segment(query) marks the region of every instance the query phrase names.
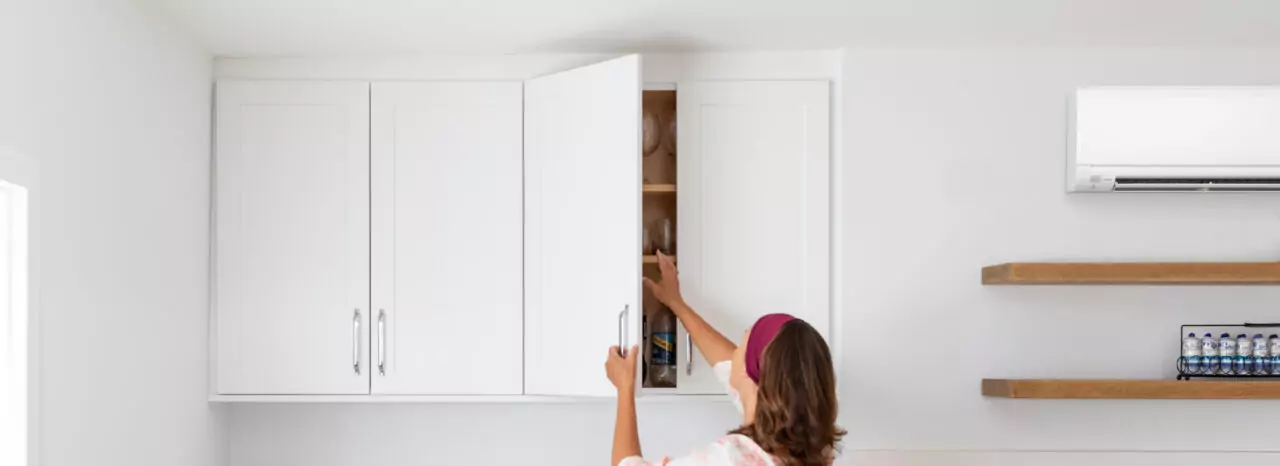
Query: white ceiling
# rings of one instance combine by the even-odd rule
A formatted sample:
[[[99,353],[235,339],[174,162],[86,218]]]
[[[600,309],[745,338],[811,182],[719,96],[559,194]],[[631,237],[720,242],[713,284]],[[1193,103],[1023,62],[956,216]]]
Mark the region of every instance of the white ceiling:
[[[692,50],[769,50],[884,45],[913,46],[1150,46],[1263,47],[1280,46],[1280,0],[661,0],[142,0],[169,14],[215,54],[225,56],[304,56],[367,54],[675,51]]]

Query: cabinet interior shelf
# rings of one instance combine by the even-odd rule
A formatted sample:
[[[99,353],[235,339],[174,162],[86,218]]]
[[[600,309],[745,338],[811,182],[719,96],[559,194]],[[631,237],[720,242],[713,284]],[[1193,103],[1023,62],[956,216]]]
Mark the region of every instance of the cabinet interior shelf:
[[[1189,381],[1165,380],[1083,379],[982,379],[982,395],[989,397],[1028,399],[1280,399],[1280,381],[1248,381],[1244,380],[1214,381],[1193,380]]]
[[[676,184],[644,184],[642,187],[642,191],[645,193],[676,193]]]
[[[1018,262],[990,266],[982,268],[982,285],[1280,285],[1280,262],[1064,262],[1060,263],[1044,262]]]
[[[657,264],[658,260],[656,255],[644,255],[642,263],[647,264]],[[675,256],[670,256],[674,262],[676,260]]]

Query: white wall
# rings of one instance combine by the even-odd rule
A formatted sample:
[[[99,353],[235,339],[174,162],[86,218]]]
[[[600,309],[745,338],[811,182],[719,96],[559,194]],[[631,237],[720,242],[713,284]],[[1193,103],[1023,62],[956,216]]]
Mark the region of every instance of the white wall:
[[[207,402],[207,293],[211,57],[127,0],[21,0],[2,2],[0,16],[0,144],[37,162],[39,174],[41,305],[36,311],[41,324],[40,460],[44,466],[225,465],[225,421]]]
[[[502,465],[599,465],[608,464],[615,408],[610,402],[574,404],[406,405],[239,405],[232,407],[230,434],[230,464],[234,466],[337,466]],[[644,450],[652,455],[675,454],[714,439],[736,425],[737,414],[729,402],[708,403],[640,403],[639,411],[640,433]]]
[[[902,454],[889,451],[862,454],[866,465],[917,465],[1204,464],[1206,455],[1093,453],[1057,454],[1024,451],[1082,450],[1087,451],[1278,451],[1280,431],[1280,403],[1260,401],[1053,401],[986,399],[978,395],[982,377],[1069,377],[1172,378],[1179,323],[1276,321],[1280,289],[1273,287],[980,287],[979,267],[1007,261],[1068,259],[1141,260],[1181,259],[1266,260],[1280,256],[1280,198],[1269,194],[1173,195],[1064,195],[1067,99],[1076,86],[1110,84],[1279,84],[1280,50],[853,50],[845,53],[844,254],[844,306],[843,420],[850,429],[849,448],[884,450],[1022,450],[1021,454],[963,453]],[[1276,461],[1274,456],[1237,456],[1259,464]]]

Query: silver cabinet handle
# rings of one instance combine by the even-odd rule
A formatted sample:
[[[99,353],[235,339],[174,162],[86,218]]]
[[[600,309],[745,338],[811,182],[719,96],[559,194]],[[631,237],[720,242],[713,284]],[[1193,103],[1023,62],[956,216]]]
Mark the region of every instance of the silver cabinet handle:
[[[381,376],[386,376],[385,365],[386,341],[385,324],[385,310],[380,309],[378,319],[378,371]]]
[[[686,345],[687,349],[686,368],[686,375],[692,375],[693,369],[692,360],[693,362],[693,347],[691,339],[691,334],[686,333]]]
[[[360,360],[360,339],[361,316],[360,311],[357,307],[354,312],[353,321],[353,328],[352,332],[353,342],[353,368],[356,375],[361,375]]]
[[[621,355],[625,356],[625,351],[628,349],[624,346],[625,342],[625,334],[624,327],[626,324],[626,317],[629,311],[629,305],[624,305],[624,310],[620,312],[618,326],[618,350]]]

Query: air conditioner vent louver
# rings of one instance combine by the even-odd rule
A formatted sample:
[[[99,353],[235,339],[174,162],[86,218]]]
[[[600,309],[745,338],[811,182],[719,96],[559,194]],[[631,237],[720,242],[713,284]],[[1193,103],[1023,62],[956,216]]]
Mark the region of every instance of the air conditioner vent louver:
[[[1218,184],[1229,185],[1252,184],[1280,184],[1280,178],[1159,178],[1137,177],[1122,177],[1116,179],[1116,184]]]
[[[1258,191],[1280,191],[1280,178],[1170,178],[1148,177],[1116,177],[1115,182],[1115,191],[1122,192],[1185,192],[1189,191],[1222,192],[1235,191],[1239,192]]]

